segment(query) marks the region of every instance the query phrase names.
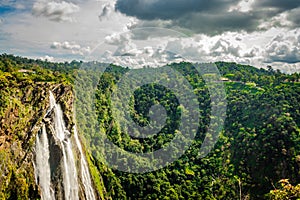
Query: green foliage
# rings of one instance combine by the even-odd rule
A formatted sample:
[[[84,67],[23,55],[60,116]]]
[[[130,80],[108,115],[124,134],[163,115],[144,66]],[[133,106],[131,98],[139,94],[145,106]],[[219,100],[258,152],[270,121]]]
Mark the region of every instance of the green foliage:
[[[82,62],[74,61],[70,63],[54,63],[22,58],[4,54],[0,56],[0,117],[2,134],[0,138],[0,169],[3,175],[0,179],[0,199],[34,199],[38,198],[33,176],[27,176],[26,171],[12,162],[15,158],[10,151],[6,151],[2,137],[11,143],[24,140],[26,135],[25,127],[32,126],[33,121],[28,119],[32,119],[43,102],[36,102],[35,97],[29,94],[38,94],[42,92],[37,89],[42,84],[67,84],[72,83],[76,80],[74,87],[82,92],[76,94],[76,116],[78,128],[85,138],[87,151],[92,153],[87,155],[91,173],[99,196],[104,199],[264,199],[297,199],[299,192],[300,174],[300,93],[299,74],[284,74],[269,67],[267,70],[231,63],[220,62],[216,63],[222,75],[227,95],[227,116],[224,128],[220,132],[219,140],[210,154],[203,158],[199,155],[200,150],[211,116],[211,102],[209,92],[205,82],[191,63],[181,63],[169,65],[182,75],[192,87],[199,103],[200,121],[195,140],[190,148],[175,162],[160,170],[143,174],[136,174],[126,173],[110,169],[106,166],[102,156],[102,133],[106,134],[116,145],[128,151],[135,152],[150,152],[161,148],[163,144],[167,144],[179,132],[180,116],[187,110],[176,101],[175,95],[169,90],[156,84],[148,84],[136,90],[131,98],[130,113],[133,120],[140,125],[149,125],[149,107],[159,104],[165,107],[167,114],[166,124],[157,135],[148,139],[139,139],[130,137],[126,131],[121,130],[117,120],[112,117],[112,93],[116,90],[116,85],[121,78],[129,69],[118,66],[110,65],[102,75],[94,72],[93,68],[102,64],[98,63],[85,63],[89,68],[85,69],[81,68]],[[281,181],[279,189],[273,190],[273,184],[282,179],[289,179],[290,183]],[[2,122],[11,113],[19,114],[14,120]],[[119,162],[125,165],[129,162],[120,155]],[[145,168],[151,167],[151,163],[143,163]],[[28,149],[34,143],[29,141]],[[122,92],[129,92],[129,87]],[[177,84],[182,84],[180,79]],[[213,124],[214,128],[219,124]]]
[[[270,191],[270,193],[266,195],[269,199],[276,200],[287,200],[300,199],[300,184],[294,186],[290,184],[288,179],[283,179],[279,181],[279,189],[275,189]]]
[[[111,179],[105,182],[105,187],[114,190],[110,194],[114,200],[120,198],[117,194],[126,194],[121,198],[132,199],[219,199],[262,198],[272,187],[272,182],[288,177],[295,182],[299,182],[298,165],[295,158],[299,153],[299,102],[299,88],[297,84],[288,81],[290,76],[269,70],[258,69],[248,66],[237,65],[233,63],[217,63],[220,70],[229,80],[224,82],[226,89],[228,101],[227,117],[224,129],[214,149],[206,158],[200,159],[199,153],[210,112],[210,104],[208,91],[202,78],[188,62],[170,65],[179,72],[189,81],[200,103],[199,110],[202,116],[196,139],[185,155],[174,163],[160,170],[144,174],[134,174],[112,171],[107,178],[102,168],[99,170],[104,180]],[[185,110],[175,102],[171,92],[154,84],[146,85],[136,90],[131,100],[131,117],[137,124],[147,125],[149,121],[149,107],[158,103],[166,108],[168,116],[167,125],[159,132],[158,136],[148,139],[137,139],[129,137],[128,133],[122,131],[112,116],[111,105],[111,96],[121,76],[126,73],[127,69],[112,65],[102,75],[97,87],[95,104],[97,119],[101,126],[100,130],[106,134],[119,147],[132,152],[151,152],[172,139],[177,130],[179,118],[175,116]],[[96,141],[100,141],[101,134],[96,132],[86,135],[92,142],[91,148],[97,165],[103,167],[103,160],[99,154],[101,147]],[[125,165],[128,161],[120,157],[119,161]],[[89,131],[89,127],[82,123],[85,132]],[[87,71],[86,77],[94,73]],[[85,120],[83,115],[79,121]],[[144,163],[146,168],[150,163]]]
[[[206,158],[200,159],[199,153],[210,112],[210,103],[207,89],[203,80],[189,63],[170,65],[178,71],[189,81],[198,97],[200,104],[199,109],[203,117],[200,124],[196,139],[188,151],[176,162],[158,171],[144,174],[132,174],[114,171],[114,175],[120,180],[121,186],[118,191],[125,191],[127,199],[232,199],[249,198],[253,199],[262,198],[272,187],[272,183],[284,178],[289,178],[294,182],[300,182],[299,163],[296,158],[300,153],[299,111],[300,89],[297,83],[289,82],[290,76],[270,69],[268,71],[247,66],[238,65],[233,63],[217,63],[221,73],[230,80],[225,82],[228,103],[227,116],[224,129],[214,149]],[[167,129],[168,125],[155,137],[150,140],[137,140],[128,136],[127,132],[122,132],[112,117],[111,112],[111,95],[119,79],[127,70],[116,66],[112,66],[101,76],[96,95],[96,109],[101,128],[115,144],[128,151],[137,152],[151,152],[171,140],[180,121],[176,117],[176,113],[180,115],[182,108],[176,104],[172,105],[172,94],[154,85],[146,85],[135,91],[131,104],[133,121],[141,125],[148,124],[148,117],[149,107],[159,103],[167,109],[170,125],[173,129]],[[99,134],[95,133],[91,140],[96,141]],[[91,148],[96,152],[100,151],[96,145]],[[120,163],[128,163],[123,159],[119,159]],[[180,112],[172,113],[172,109]],[[113,193],[112,198],[118,198]],[[98,163],[102,163],[100,158]]]
[[[13,155],[12,156],[10,152],[3,151],[5,150],[0,150],[0,161],[1,159],[0,166],[1,175],[0,182],[0,198],[3,199],[19,200],[28,199],[28,197],[34,198],[38,198],[37,192],[34,185],[35,185],[33,177],[27,174],[28,173],[25,168],[21,168],[12,161],[11,158]],[[28,170],[32,173],[33,173],[32,169]]]

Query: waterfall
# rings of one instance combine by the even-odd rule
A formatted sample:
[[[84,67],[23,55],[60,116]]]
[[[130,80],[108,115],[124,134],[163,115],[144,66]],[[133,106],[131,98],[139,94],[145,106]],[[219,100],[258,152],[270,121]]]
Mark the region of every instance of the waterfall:
[[[35,145],[36,151],[35,172],[36,181],[40,186],[42,194],[42,200],[54,200],[54,192],[52,188],[51,187],[51,179],[50,168],[49,159],[50,155],[49,148],[48,140],[46,130],[45,124],[43,124],[42,129],[38,135],[36,139],[36,143]]]
[[[53,113],[52,121],[49,127],[55,142],[60,148],[62,154],[59,167],[62,175],[62,185],[63,189],[64,199],[69,200],[79,200],[79,188],[80,188],[77,174],[75,158],[73,152],[71,137],[71,133],[67,129],[63,117],[63,112],[60,105],[56,103],[55,97],[50,90],[50,108],[45,117],[47,117],[49,113]],[[46,126],[47,125],[43,124],[41,134],[37,135],[35,148],[36,158],[34,165],[35,166],[36,182],[40,185],[43,200],[55,200],[55,193],[51,186],[51,163],[49,163],[49,159],[51,154],[47,135]],[[77,132],[76,127],[74,127],[75,147],[79,150],[80,156],[80,167],[81,177],[82,183],[84,187],[84,193],[85,199],[90,200],[96,200],[94,193],[92,185],[91,177],[89,171],[88,165],[85,158],[78,136]],[[61,158],[56,157],[53,159],[59,159]]]
[[[94,194],[92,185],[90,176],[89,171],[88,165],[85,159],[82,149],[81,144],[79,140],[76,125],[74,128],[74,135],[76,143],[80,153],[81,163],[81,174],[82,182],[84,186],[86,198],[88,200],[94,200],[96,199]]]
[[[61,108],[59,104],[57,104],[54,96],[52,92],[50,92],[50,108],[54,110],[55,117],[54,118],[54,127],[56,135],[57,139],[58,138],[61,145],[63,156],[63,163],[62,167],[63,177],[63,182],[65,197],[65,199],[76,200],[78,199],[78,193],[79,189],[78,184],[76,166],[75,161],[72,149],[72,146],[70,138],[71,135],[69,131],[66,129],[65,124],[63,118],[63,113]]]

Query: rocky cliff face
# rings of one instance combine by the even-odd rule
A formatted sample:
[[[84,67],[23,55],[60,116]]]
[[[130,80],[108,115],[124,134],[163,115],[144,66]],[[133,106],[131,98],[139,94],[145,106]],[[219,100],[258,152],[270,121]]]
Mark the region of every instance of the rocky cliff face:
[[[52,91],[57,102],[61,105],[63,112],[63,116],[67,130],[71,133],[74,126],[73,113],[73,98],[72,87],[64,84],[46,83],[31,83],[21,84],[17,85],[9,85],[2,89],[0,93],[1,102],[5,102],[1,104],[0,115],[0,170],[1,174],[0,179],[0,199],[39,199],[41,194],[40,187],[36,184],[34,168],[35,152],[35,145],[36,137],[40,131],[43,124],[45,124],[47,129],[51,153],[50,159],[51,169],[57,169],[50,172],[53,173],[57,199],[62,199],[63,191],[61,182],[60,182],[62,174],[58,166],[62,156],[61,148],[58,143],[52,135],[49,124],[52,123],[53,116],[53,112],[49,112],[47,117],[46,115],[50,105],[49,98],[49,91]],[[83,187],[81,183],[79,188],[82,194]],[[84,195],[80,195],[80,199],[85,199]]]

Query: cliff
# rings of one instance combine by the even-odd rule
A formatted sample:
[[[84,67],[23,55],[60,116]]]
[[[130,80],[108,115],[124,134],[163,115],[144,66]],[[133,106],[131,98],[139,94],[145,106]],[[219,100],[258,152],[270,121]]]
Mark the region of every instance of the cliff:
[[[76,199],[110,199],[110,195],[106,191],[101,173],[106,173],[111,174],[111,171],[95,163],[94,159],[88,149],[85,148],[85,141],[77,135],[81,135],[76,130],[74,110],[74,93],[72,83],[73,72],[69,74],[63,70],[70,68],[64,64],[55,64],[9,56],[3,54],[0,58],[0,170],[1,174],[0,181],[0,199],[46,199],[42,195],[45,184],[40,184],[46,175],[38,175],[39,172],[37,160],[40,159],[40,166],[49,164],[49,180],[48,189],[54,190],[54,199],[70,199],[69,193],[65,191],[67,182],[65,172],[63,168],[66,160],[72,158],[74,161],[76,189]],[[52,104],[56,103],[62,113],[61,122],[65,128],[64,133],[57,133],[59,128],[55,127],[55,122],[58,116],[50,101],[50,90],[53,96]],[[67,140],[70,146],[68,153],[73,155],[66,155],[65,146]],[[57,134],[64,134],[64,138],[59,138]],[[43,131],[47,133],[45,138],[43,134]],[[56,67],[62,65],[61,69]],[[43,155],[48,152],[50,155]],[[37,145],[46,145],[41,147]],[[47,143],[44,142],[46,137]]]
[[[46,130],[49,141],[49,153],[50,151],[49,161],[51,169],[51,185],[55,192],[55,199],[64,199],[63,173],[61,167],[61,162],[63,162],[63,147],[59,142],[53,130],[54,118],[54,111],[50,109],[49,91],[52,92],[56,101],[61,107],[63,115],[63,120],[67,131],[71,134],[68,136],[73,143],[74,158],[78,176],[78,191],[76,195],[81,199],[88,199],[85,195],[85,190],[82,178],[78,175],[82,173],[79,160],[84,159],[85,155],[80,155],[80,150],[76,144],[73,136],[75,123],[73,117],[73,96],[72,87],[68,84],[49,82],[41,82],[31,83],[25,82],[17,83],[13,81],[2,82],[7,84],[2,86],[1,93],[2,102],[6,102],[1,106],[0,127],[0,155],[1,161],[0,170],[3,174],[0,178],[0,199],[36,199],[41,198],[41,189],[37,184],[40,180],[35,178],[35,172],[37,156],[36,141],[39,134],[41,133],[43,125],[45,125]],[[95,197],[99,196],[96,193]]]
[[[2,85],[0,94],[2,103],[1,108],[0,123],[0,156],[1,160],[0,169],[2,175],[0,178],[0,199],[35,199],[40,196],[38,188],[35,182],[33,161],[34,157],[34,146],[37,134],[41,127],[41,123],[49,105],[49,90],[52,90],[65,111],[65,119],[69,128],[73,125],[72,118],[72,90],[71,86],[53,83],[33,83],[29,84],[26,82],[17,83],[13,81],[2,81],[7,85]]]

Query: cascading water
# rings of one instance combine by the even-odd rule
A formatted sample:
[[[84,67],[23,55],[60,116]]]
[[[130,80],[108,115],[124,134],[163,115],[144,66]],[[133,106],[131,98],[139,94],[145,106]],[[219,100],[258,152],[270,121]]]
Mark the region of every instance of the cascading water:
[[[84,186],[86,198],[88,200],[94,200],[95,198],[95,197],[92,186],[91,180],[87,163],[84,157],[84,155],[82,149],[81,144],[79,140],[76,125],[74,128],[74,135],[76,143],[80,153],[81,160],[80,165],[81,163],[81,174],[82,182]]]
[[[63,113],[61,108],[59,104],[57,104],[54,96],[52,92],[50,92],[50,108],[54,110],[55,117],[54,118],[54,128],[56,135],[56,136],[60,142],[62,150],[63,156],[63,163],[62,167],[63,177],[63,182],[65,197],[65,199],[76,200],[78,199],[78,189],[79,191],[77,176],[76,166],[72,149],[72,145],[70,139],[70,134],[68,130],[66,129],[65,124],[63,118]]]
[[[62,174],[62,184],[63,188],[64,199],[69,200],[79,200],[79,183],[77,173],[75,160],[72,147],[71,134],[66,128],[65,123],[63,119],[63,113],[61,108],[59,104],[57,104],[54,96],[52,92],[50,92],[50,109],[46,116],[52,112],[54,113],[53,122],[49,126],[50,131],[53,133],[52,135],[60,148],[62,155],[62,159],[59,161],[60,163],[59,167]],[[49,163],[51,154],[46,129],[46,125],[44,124],[41,132],[38,136],[36,140],[36,148],[35,146],[36,154],[35,167],[36,181],[40,186],[42,195],[42,199],[47,200],[55,200],[55,192],[52,187],[51,182],[51,163]],[[84,187],[84,193],[85,199],[90,200],[96,199],[94,193],[91,179],[87,163],[85,159],[76,128],[74,126],[74,134],[76,146],[80,153],[80,167],[82,183]],[[59,199],[63,197],[62,195]]]
[[[35,173],[36,181],[40,186],[42,194],[42,199],[45,200],[54,200],[54,192],[52,188],[51,187],[51,179],[50,168],[49,159],[50,155],[49,148],[48,140],[46,130],[45,124],[43,124],[42,129],[38,135],[36,139],[36,152]]]

